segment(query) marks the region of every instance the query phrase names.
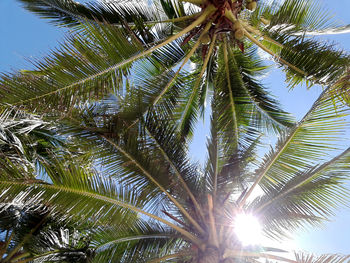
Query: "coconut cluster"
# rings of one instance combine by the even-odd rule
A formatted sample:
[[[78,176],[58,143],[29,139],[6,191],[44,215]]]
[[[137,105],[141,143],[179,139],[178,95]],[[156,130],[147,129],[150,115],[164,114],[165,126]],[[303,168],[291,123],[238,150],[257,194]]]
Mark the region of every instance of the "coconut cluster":
[[[209,30],[202,35],[201,40],[202,45],[209,45],[215,33],[218,40],[222,39],[225,35],[221,33],[229,33],[231,39],[243,50],[243,44],[242,40],[244,39],[246,30],[244,26],[240,20],[240,13],[244,10],[248,10],[252,12],[256,10],[257,6],[257,0],[183,0],[189,2],[198,6],[202,9],[202,13],[209,8],[215,9],[212,13],[208,14],[208,16],[202,24],[194,29],[189,33],[185,39],[184,43],[188,42],[192,37],[200,35],[207,24],[209,23],[212,25]]]

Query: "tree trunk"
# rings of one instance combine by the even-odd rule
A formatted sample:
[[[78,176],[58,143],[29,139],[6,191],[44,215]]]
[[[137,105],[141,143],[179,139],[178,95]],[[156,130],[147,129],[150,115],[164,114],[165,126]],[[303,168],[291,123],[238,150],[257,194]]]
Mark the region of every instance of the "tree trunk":
[[[207,247],[206,250],[201,253],[200,252],[198,263],[218,263],[221,261],[220,258],[220,253],[218,249],[213,247]]]

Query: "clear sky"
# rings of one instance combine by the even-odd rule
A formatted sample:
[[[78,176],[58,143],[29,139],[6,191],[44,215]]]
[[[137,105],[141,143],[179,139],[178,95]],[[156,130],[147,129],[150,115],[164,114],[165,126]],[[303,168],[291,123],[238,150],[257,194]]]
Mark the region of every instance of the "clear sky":
[[[47,23],[49,21],[40,19],[27,11],[21,8],[19,3],[14,0],[0,0],[0,72],[8,71],[18,69],[28,68],[30,64],[26,62],[26,58],[38,58],[46,54],[50,49],[57,46],[57,42],[63,39],[65,30],[58,28]],[[299,237],[295,241],[297,247],[317,253],[337,252],[345,254],[350,254],[350,208],[338,212],[331,222],[325,224],[324,229],[318,230],[314,229],[298,233]],[[292,91],[287,90],[285,87],[283,74],[278,69],[274,69],[270,74],[265,83],[278,98],[282,103],[284,109],[292,113],[299,119],[303,116],[313,102],[317,97],[321,89],[320,87],[314,87],[307,91],[304,87],[298,87]],[[326,0],[320,1],[316,0],[314,1],[321,2],[344,23],[350,24],[350,15],[349,17],[350,4],[350,0]],[[193,142],[192,151],[194,158],[200,161],[204,159],[206,137],[208,136],[209,132],[206,125],[199,125]],[[350,52],[350,34],[333,35],[327,38],[340,43],[343,48]]]

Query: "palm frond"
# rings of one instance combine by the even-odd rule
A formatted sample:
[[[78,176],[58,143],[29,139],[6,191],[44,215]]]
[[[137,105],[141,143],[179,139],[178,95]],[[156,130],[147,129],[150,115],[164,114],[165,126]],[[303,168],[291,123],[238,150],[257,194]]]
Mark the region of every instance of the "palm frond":
[[[349,114],[347,107],[339,105],[337,112],[335,108],[339,103],[339,97],[332,96],[330,92],[331,88],[327,88],[321,95],[301,121],[293,128],[288,131],[279,138],[276,149],[272,150],[267,154],[261,166],[256,172],[254,182],[241,204],[244,203],[258,184],[263,190],[267,187],[277,187],[281,183],[286,182],[292,178],[296,173],[301,172],[313,165],[317,165],[320,161],[327,161],[326,157],[331,152],[341,148],[339,144],[337,145],[346,126],[346,120],[343,118]]]
[[[348,262],[349,256],[349,255],[329,254],[325,254],[318,256],[310,254],[304,253],[305,252],[301,252],[299,253],[295,253],[296,261],[296,262],[301,263],[341,263]]]
[[[257,163],[256,158],[256,149],[260,142],[260,136],[258,136],[249,130],[250,138],[246,140],[252,142],[249,144],[239,144],[238,148],[232,149],[227,141],[225,134],[218,130],[216,116],[216,112],[214,111],[212,116],[211,125],[211,135],[207,142],[207,148],[208,154],[205,172],[205,186],[202,191],[206,191],[213,195],[214,200],[218,198],[217,202],[227,202],[230,195],[239,193],[244,191],[247,186],[247,177],[251,174],[251,170],[256,167]]]
[[[328,35],[332,35],[345,34],[349,33],[350,29],[350,25],[345,25],[343,26],[336,26],[320,30],[316,31],[309,31],[305,32],[305,35],[308,36],[313,36]],[[299,34],[295,33],[297,34],[295,35],[300,35],[300,32]]]
[[[264,129],[270,130],[279,129],[276,127],[283,127],[283,125],[276,125],[275,121],[267,114],[262,113],[262,109],[249,91],[253,90],[254,86],[247,88],[246,84],[251,84],[252,82],[248,83],[244,83],[240,70],[239,65],[235,59],[235,55],[231,49],[225,52],[224,45],[219,49],[218,67],[218,71],[214,82],[213,111],[217,111],[218,117],[218,126],[220,131],[225,133],[226,141],[227,145],[231,145],[227,149],[231,148],[231,154],[236,151],[238,144],[248,145],[252,142],[250,136],[245,136],[251,134],[254,138],[258,131]],[[280,114],[284,116],[285,123],[289,123],[289,115],[281,110]],[[253,81],[247,74],[245,81]],[[279,109],[275,107],[277,117]],[[263,125],[269,123],[269,128]],[[223,58],[227,56],[227,61]],[[266,101],[264,108],[268,103]],[[227,66],[230,71],[227,71]]]
[[[9,159],[8,160],[29,169],[34,170],[40,168],[40,162],[43,160],[49,160],[54,153],[68,151],[68,143],[64,142],[63,138],[56,134],[55,129],[51,122],[45,121],[39,115],[28,114],[23,111],[13,108],[11,109],[5,109],[0,115],[0,155],[3,160]],[[71,144],[70,151],[74,151],[74,148]]]
[[[314,104],[311,109],[299,123],[284,136],[281,139],[278,143],[277,149],[274,154],[268,154],[271,158],[265,159],[272,161],[268,168],[269,172],[265,170],[267,175],[262,184],[276,180],[275,182],[282,181],[289,177],[283,172],[290,171],[298,171],[322,160],[326,160],[327,152],[329,157],[330,151],[334,151],[340,147],[338,143],[341,139],[340,134],[342,134],[346,126],[346,122],[345,117],[350,113],[346,107],[339,107],[336,111],[334,103],[339,99],[329,95],[328,89],[321,94],[319,98]],[[277,176],[275,168],[279,169]]]
[[[144,261],[148,258],[151,258],[157,255],[163,255],[168,253],[171,251],[176,251],[178,246],[186,246],[186,243],[177,239],[176,233],[159,225],[154,224],[150,224],[145,221],[139,228],[134,231],[116,231],[116,229],[112,227],[98,229],[93,235],[92,247],[97,252],[93,262],[104,262],[109,260],[121,262]]]
[[[257,11],[253,13],[253,19],[255,25],[259,23],[258,17],[262,16],[266,19],[270,20],[270,27],[279,26],[283,25],[292,27],[299,31],[303,31],[322,30],[330,27],[339,25],[339,23],[333,19],[333,15],[325,8],[321,6],[321,4],[316,1],[298,0],[287,0],[282,3],[282,5],[280,1],[274,1],[271,3],[262,3],[259,7]]]
[[[85,114],[85,120],[83,115],[78,118],[84,121],[75,122],[66,132],[73,136],[81,138],[81,147],[91,147],[92,143],[95,147],[94,156],[98,159],[108,168],[110,176],[114,176],[119,182],[130,185],[144,197],[143,199],[155,204],[155,208],[159,211],[162,207],[156,204],[156,197],[160,198],[166,204],[174,209],[181,212],[182,216],[201,232],[203,231],[194,218],[186,210],[186,206],[193,205],[185,202],[187,195],[185,195],[184,200],[179,199],[175,199],[173,195],[177,188],[178,183],[183,185],[189,175],[185,174],[176,173],[173,168],[171,163],[167,159],[164,151],[159,151],[159,143],[161,143],[159,135],[164,136],[168,134],[152,133],[152,137],[146,136],[136,128],[126,131],[119,127],[121,134],[119,134],[115,131],[110,131],[106,128],[111,127],[110,121],[114,122],[118,120],[118,115],[114,115],[109,121],[106,117],[103,122],[94,117],[90,117]],[[176,166],[183,172],[187,172],[195,173],[194,169],[187,169],[182,162],[182,167]],[[119,116],[119,121],[123,126],[123,118]],[[172,130],[164,130],[169,134]],[[164,176],[164,173],[171,175],[172,176]],[[185,194],[179,190],[179,194]],[[159,141],[154,141],[155,137]],[[151,129],[153,133],[156,130]]]
[[[348,105],[350,105],[350,71],[348,68],[347,70],[343,76],[342,75],[333,86],[331,92],[334,94],[339,94],[341,97],[343,102],[347,104]]]
[[[119,197],[127,199],[130,203],[135,202],[132,195],[113,186],[113,182],[88,174],[80,168],[72,165],[68,169],[61,164],[57,163],[59,170],[53,171],[52,167],[47,169],[51,178],[55,181],[55,185],[53,185],[39,181],[29,182],[25,180],[15,180],[10,177],[6,179],[6,174],[2,173],[1,187],[2,191],[1,200],[2,203],[10,203],[15,200],[17,203],[37,205],[42,204],[44,200],[51,204],[52,201],[54,210],[62,211],[65,209],[70,212],[66,216],[69,220],[73,215],[81,219],[88,218],[96,213],[92,208],[98,208],[97,212],[101,207],[109,216],[108,220],[105,215],[97,215],[96,219],[106,220],[111,222],[118,219],[118,216],[114,217],[118,212],[108,211],[111,207],[104,205],[104,199],[109,200],[113,203],[115,198]],[[90,207],[86,205],[93,196],[97,197],[96,202],[92,202]],[[17,173],[22,174],[23,170],[17,170]],[[132,221],[132,214],[128,219]],[[110,197],[102,197],[105,194]],[[14,169],[10,172],[15,173]],[[63,216],[62,220],[66,219]]]
[[[308,84],[316,83],[329,85],[335,82],[344,71],[349,63],[349,57],[344,51],[340,50],[332,43],[328,43],[316,38],[310,38],[308,32],[326,31],[333,28],[340,28],[343,26],[333,19],[333,15],[319,4],[315,1],[297,0],[286,0],[281,5],[278,1],[274,1],[271,5],[265,4],[260,5],[259,10],[253,14],[251,19],[252,23],[255,27],[259,27],[261,17],[270,21],[269,25],[261,28],[262,35],[269,37],[272,41],[268,40],[262,41],[262,44],[267,47],[266,51],[272,55],[272,59],[284,66],[287,74],[287,80],[289,85],[293,87],[304,81]]]
[[[335,44],[325,42],[321,42],[317,39],[313,38],[309,39],[303,36],[295,37],[290,37],[291,32],[283,28],[269,34],[271,38],[282,44],[283,48],[278,52],[275,53],[282,59],[305,73],[302,74],[291,67],[286,67],[287,79],[288,84],[293,87],[301,83],[305,78],[307,84],[311,83],[311,84],[315,83],[325,85],[330,85],[339,79],[348,67],[350,60],[349,55],[345,52],[336,48]],[[267,43],[264,43],[268,46],[272,46]]]
[[[29,106],[35,102],[35,108],[39,109],[41,105],[50,105],[58,107],[68,108],[73,105],[78,101],[89,99],[95,100],[104,96],[109,93],[121,89],[123,76],[126,76],[131,64],[122,62],[131,55],[140,51],[140,46],[134,43],[128,41],[122,30],[108,26],[101,27],[93,25],[85,25],[90,35],[84,37],[78,33],[78,34],[67,39],[63,45],[61,50],[53,52],[51,57],[47,57],[44,62],[38,62],[36,71],[22,73],[13,75],[5,74],[2,76],[1,85],[2,89],[0,94],[2,103],[7,103],[15,105],[24,105]],[[20,94],[14,91],[20,89]]]
[[[156,145],[155,151],[160,151],[162,156],[170,166],[175,178],[171,178],[173,182],[177,187],[174,188],[175,192],[180,185],[186,191],[176,192],[176,195],[180,199],[186,200],[188,195],[190,197],[191,201],[199,214],[204,219],[204,215],[201,206],[201,196],[197,196],[197,192],[196,179],[194,179],[198,174],[194,172],[197,167],[193,165],[191,165],[187,157],[187,143],[183,138],[181,133],[176,132],[176,125],[171,123],[169,120],[160,118],[150,112],[147,117],[145,127],[147,135],[150,136]]]
[[[305,227],[305,223],[307,222],[313,225],[318,225],[323,221],[333,214],[333,211],[342,205],[346,207],[350,195],[349,191],[344,186],[346,183],[350,169],[349,163],[350,159],[350,149],[348,149],[328,162],[308,169],[301,173],[297,173],[293,178],[286,182],[281,183],[276,187],[266,188],[263,196],[256,198],[249,207],[254,213],[258,214],[267,230],[267,234],[276,238],[283,237],[287,232],[301,227]]]
[[[70,0],[19,0],[22,4],[24,8],[38,15],[42,18],[49,19],[51,23],[61,26],[76,26],[89,21],[93,23],[97,22],[104,23],[115,24],[123,26],[125,22],[128,23],[133,23],[136,27],[142,25],[143,22],[148,21],[155,21],[159,19],[159,17],[155,9],[149,6],[139,2],[126,2],[122,3],[101,1],[97,2],[90,2],[83,4]]]
[[[257,127],[264,127],[268,130],[280,130],[286,127],[291,127],[295,122],[292,115],[282,110],[277,100],[269,93],[267,88],[262,85],[258,79],[262,75],[269,69],[263,64],[261,59],[257,56],[256,51],[252,46],[243,53],[237,50],[232,50],[237,65],[241,74],[244,85],[241,86],[246,90],[246,95],[254,106],[255,110],[252,114],[253,122],[256,123]]]

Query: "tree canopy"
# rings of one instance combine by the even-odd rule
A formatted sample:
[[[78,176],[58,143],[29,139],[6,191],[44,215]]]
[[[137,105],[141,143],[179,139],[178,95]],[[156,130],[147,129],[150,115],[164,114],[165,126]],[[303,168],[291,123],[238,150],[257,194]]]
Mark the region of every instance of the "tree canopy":
[[[210,263],[255,262],[259,260],[299,263],[347,262],[348,256],[329,254],[318,257],[298,252],[293,259],[281,248],[272,248],[260,243],[246,246],[235,229],[239,216],[250,215],[260,222],[262,234],[279,241],[295,230],[309,226],[319,226],[334,214],[335,209],[349,204],[349,190],[346,186],[349,177],[350,149],[344,135],[348,130],[348,80],[349,54],[314,36],[330,30],[341,31],[345,26],[336,22],[317,3],[301,0],[272,1],[208,0],[134,2],[130,1],[105,1],[82,4],[69,0],[20,0],[26,8],[57,25],[70,28],[66,40],[46,57],[33,61],[34,69],[1,74],[0,83],[0,193],[0,212],[18,220],[14,227],[0,220],[0,230],[6,234],[0,248],[3,262],[187,262]],[[261,77],[269,69],[257,49],[269,54],[286,75],[286,86],[292,88],[301,83],[325,85],[325,89],[300,121],[285,111],[262,83]],[[196,122],[204,114],[207,101],[210,105],[210,136],[207,142],[207,159],[204,166],[194,163],[189,157],[188,149]],[[274,136],[278,141],[267,148],[262,136]],[[27,225],[31,216],[45,218],[45,223]],[[23,239],[13,239],[11,235],[23,234]],[[28,231],[18,230],[23,226],[27,226]]]

